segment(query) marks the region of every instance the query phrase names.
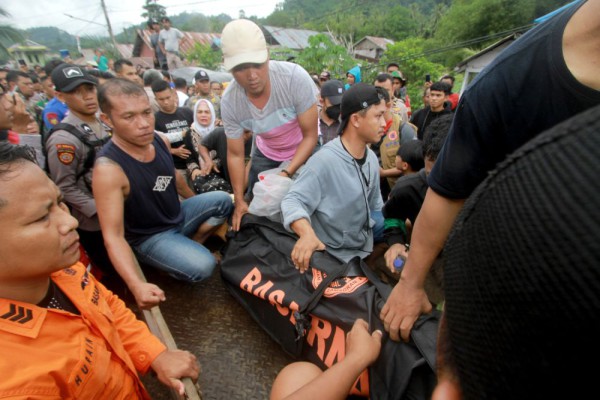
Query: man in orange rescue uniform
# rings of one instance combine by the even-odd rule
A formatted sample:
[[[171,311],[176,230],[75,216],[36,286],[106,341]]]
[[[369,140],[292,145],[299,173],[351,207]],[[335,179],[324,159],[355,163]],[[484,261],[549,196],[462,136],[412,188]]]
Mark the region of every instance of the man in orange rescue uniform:
[[[138,376],[152,368],[161,382],[183,394],[182,377],[198,378],[199,366],[194,355],[185,351],[169,351],[126,306],[122,301],[94,279],[78,261],[80,253],[76,219],[71,216],[57,187],[34,162],[34,157],[29,148],[0,142],[0,293],[0,345],[2,352],[0,359],[0,398],[97,399],[150,399]]]

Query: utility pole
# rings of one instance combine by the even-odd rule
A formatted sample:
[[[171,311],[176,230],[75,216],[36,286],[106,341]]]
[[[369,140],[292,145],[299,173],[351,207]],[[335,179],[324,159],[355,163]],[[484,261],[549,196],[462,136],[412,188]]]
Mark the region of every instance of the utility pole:
[[[106,8],[104,0],[101,0],[101,5],[106,19],[109,35],[112,41],[115,51],[118,52],[118,48],[117,45],[116,40],[113,33],[109,18]]]

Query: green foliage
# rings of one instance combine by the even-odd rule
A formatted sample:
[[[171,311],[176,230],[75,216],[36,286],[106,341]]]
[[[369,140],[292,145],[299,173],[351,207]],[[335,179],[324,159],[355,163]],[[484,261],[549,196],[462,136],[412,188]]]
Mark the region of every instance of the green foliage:
[[[299,53],[295,61],[302,66],[308,71],[312,71],[318,73],[324,69],[328,69],[333,77],[343,77],[346,71],[357,63],[348,53],[346,48],[333,42],[330,36],[325,34],[317,34],[308,38],[309,46]]]
[[[222,53],[220,49],[216,50],[209,45],[204,45],[196,43],[194,47],[191,51],[187,53],[186,58],[194,65],[203,67],[214,70],[219,66],[222,60]]]
[[[149,20],[151,19],[155,21],[160,21],[162,17],[166,17],[166,10],[164,6],[158,4],[158,0],[146,0],[145,4],[141,7],[145,10],[141,15],[144,19]]]
[[[397,42],[393,45],[389,45],[381,60],[381,70],[388,62],[395,62],[400,65],[400,69],[407,80],[407,90],[411,100],[412,109],[420,108],[422,104],[421,96],[425,79],[425,75],[430,74],[433,80],[436,80],[445,73],[448,69],[442,65],[431,61],[423,55],[426,47],[426,40],[417,38],[412,38]]]

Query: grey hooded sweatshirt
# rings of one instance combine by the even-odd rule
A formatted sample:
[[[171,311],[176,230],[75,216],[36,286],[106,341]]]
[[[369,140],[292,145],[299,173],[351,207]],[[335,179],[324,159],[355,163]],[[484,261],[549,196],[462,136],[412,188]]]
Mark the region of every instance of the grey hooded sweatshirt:
[[[372,212],[381,210],[383,206],[379,182],[379,166],[376,155],[368,148],[366,160],[362,166],[344,149],[339,137],[324,146],[308,160],[282,202],[281,209],[285,228],[291,231],[290,224],[303,217],[309,221],[318,238],[326,245],[327,251],[343,260],[348,261],[355,256],[366,257],[373,249],[373,227],[376,223],[371,216]]]

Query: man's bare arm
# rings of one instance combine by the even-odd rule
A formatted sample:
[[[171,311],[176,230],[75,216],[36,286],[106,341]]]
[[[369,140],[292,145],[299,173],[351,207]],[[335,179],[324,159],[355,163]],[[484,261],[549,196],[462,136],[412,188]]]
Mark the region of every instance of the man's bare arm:
[[[400,340],[400,333],[403,340],[408,341],[412,326],[421,313],[427,313],[431,311],[432,307],[424,290],[425,279],[433,263],[442,249],[454,222],[464,203],[465,199],[448,199],[436,193],[432,189],[428,189],[425,200],[416,220],[412,235],[411,248],[399,282],[394,288],[381,312],[381,318],[384,322],[385,329],[390,333],[390,337],[396,341]]]
[[[140,276],[138,263],[133,251],[125,239],[124,224],[124,202],[129,189],[129,181],[119,165],[104,156],[96,160],[93,172],[92,185],[105,245],[111,261],[117,271],[133,294],[139,307],[144,308],[149,308],[165,300],[164,292],[155,285],[148,283]]]
[[[244,201],[245,171],[245,161],[244,142],[243,137],[235,139],[227,138],[227,156],[228,168],[234,195],[235,208],[232,217],[232,229],[235,231],[239,230],[242,216],[248,212],[248,204]]]
[[[299,144],[295,154],[290,163],[286,169],[290,174],[294,174],[306,161],[312,154],[318,141],[318,113],[316,103],[303,113],[298,116],[298,120],[302,133],[303,139]]]

